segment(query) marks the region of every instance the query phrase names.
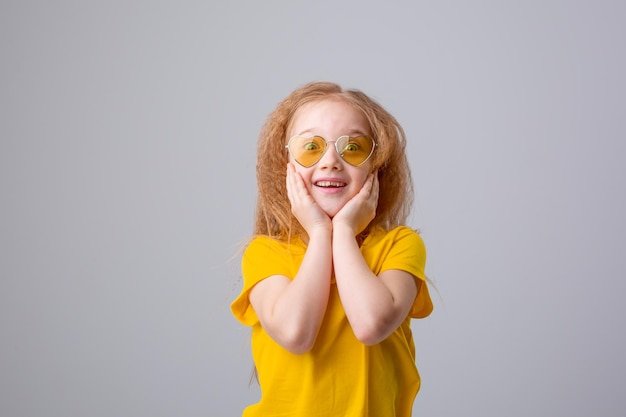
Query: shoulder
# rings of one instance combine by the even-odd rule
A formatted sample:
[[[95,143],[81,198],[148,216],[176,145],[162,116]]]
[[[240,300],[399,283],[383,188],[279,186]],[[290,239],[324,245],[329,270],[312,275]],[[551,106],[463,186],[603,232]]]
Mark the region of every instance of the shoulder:
[[[264,235],[257,235],[252,238],[245,248],[244,253],[244,257],[249,256],[253,256],[273,253],[273,254],[286,256],[287,255],[292,255],[304,252],[305,246],[301,239],[295,238],[288,242],[280,240]]]
[[[399,269],[409,272],[417,277],[423,277],[426,258],[426,251],[425,246],[421,237],[417,231],[406,226],[400,226],[390,230],[377,229],[367,237],[363,243],[361,250],[364,257],[373,271],[377,274],[388,269]]]
[[[373,230],[364,242],[364,246],[393,245],[405,245],[412,248],[425,250],[425,245],[418,231],[407,226],[399,226],[389,230],[378,228]]]
[[[241,262],[243,277],[273,275],[278,273],[289,276],[294,259],[299,259],[303,257],[306,250],[306,247],[301,239],[293,239],[289,242],[285,242],[268,236],[254,236],[244,250]]]

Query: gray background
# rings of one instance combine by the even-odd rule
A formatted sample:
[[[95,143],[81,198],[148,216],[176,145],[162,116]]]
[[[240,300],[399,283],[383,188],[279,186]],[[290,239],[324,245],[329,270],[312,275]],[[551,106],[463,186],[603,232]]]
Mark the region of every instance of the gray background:
[[[432,317],[414,322],[419,367],[424,383],[415,405],[415,416],[623,416],[626,408],[623,390],[626,371],[624,328],[626,204],[624,180],[626,69],[626,7],[623,1],[464,1],[314,2],[5,1],[0,2],[0,277],[0,416],[236,416],[259,395],[257,386],[247,387],[250,373],[249,332],[231,317],[228,305],[240,288],[238,248],[251,231],[255,191],[254,170],[257,134],[266,116],[289,91],[311,80],[329,80],[364,90],[388,108],[405,126],[417,195],[416,208],[410,224],[421,229],[429,254],[427,270],[441,294]]]

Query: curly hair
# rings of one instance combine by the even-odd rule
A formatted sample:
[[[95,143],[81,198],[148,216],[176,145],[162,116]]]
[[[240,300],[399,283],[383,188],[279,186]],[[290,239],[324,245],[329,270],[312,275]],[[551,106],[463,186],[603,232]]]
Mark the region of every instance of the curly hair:
[[[328,99],[341,100],[359,110],[365,115],[377,146],[371,158],[372,172],[378,171],[379,186],[379,200],[375,217],[359,236],[362,240],[377,226],[388,230],[405,223],[413,204],[413,184],[409,166],[405,153],[406,141],[404,130],[395,118],[378,103],[359,90],[345,89],[334,83],[326,82],[313,82],[296,89],[280,102],[267,119],[259,135],[256,167],[258,192],[254,226],[254,234],[270,236],[286,242],[292,235],[303,236],[305,232],[293,214],[286,190],[286,168],[289,158],[285,147],[289,130],[296,111],[305,104]]]

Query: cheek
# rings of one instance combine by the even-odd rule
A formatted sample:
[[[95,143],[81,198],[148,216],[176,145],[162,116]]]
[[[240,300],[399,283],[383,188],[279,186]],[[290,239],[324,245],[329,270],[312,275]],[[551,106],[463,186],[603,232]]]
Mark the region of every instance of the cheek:
[[[295,168],[296,173],[298,173],[301,177],[304,182],[305,186],[309,189],[311,188],[311,184],[312,170],[299,166],[295,161],[291,163],[293,163]]]
[[[369,174],[369,170],[365,169],[359,171],[358,175],[353,176],[356,180],[355,182],[358,186],[359,191],[363,186],[365,183],[367,179]]]

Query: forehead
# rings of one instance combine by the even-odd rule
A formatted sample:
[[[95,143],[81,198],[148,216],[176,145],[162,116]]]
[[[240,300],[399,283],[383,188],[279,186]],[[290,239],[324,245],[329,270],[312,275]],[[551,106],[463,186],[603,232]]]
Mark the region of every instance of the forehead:
[[[357,133],[366,134],[371,134],[368,120],[364,113],[358,108],[342,99],[336,98],[329,98],[307,103],[302,106],[295,112],[290,124],[289,135],[310,133],[325,136],[334,136],[349,135]]]

